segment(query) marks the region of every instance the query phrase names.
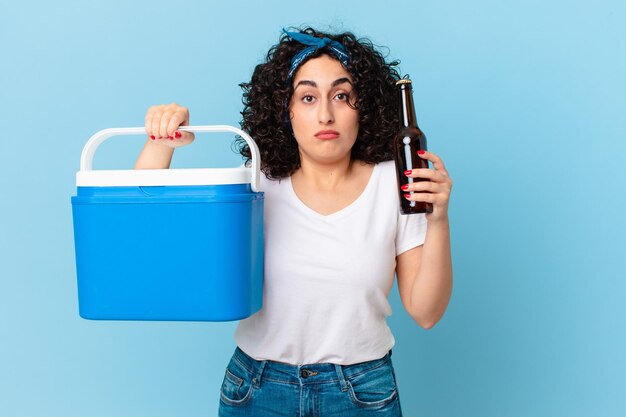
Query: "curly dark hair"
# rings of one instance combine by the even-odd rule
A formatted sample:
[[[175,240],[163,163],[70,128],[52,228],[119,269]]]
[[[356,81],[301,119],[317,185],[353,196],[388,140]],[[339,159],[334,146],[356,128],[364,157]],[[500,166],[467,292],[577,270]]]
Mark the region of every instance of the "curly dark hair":
[[[298,145],[292,133],[288,110],[294,86],[287,79],[292,57],[306,47],[283,33],[278,43],[269,50],[265,62],[256,66],[250,82],[239,84],[244,91],[241,127],[253,137],[259,147],[261,159],[261,169],[270,180],[291,176],[301,165]],[[398,129],[397,94],[394,83],[401,77],[395,67],[399,66],[399,61],[386,62],[384,57],[368,39],[358,39],[350,32],[334,35],[320,32],[308,27],[298,31],[317,37],[327,37],[344,45],[348,51],[350,59],[347,70],[351,74],[357,99],[353,104],[359,111],[359,131],[350,158],[368,163],[377,163],[392,159],[392,140]],[[246,162],[250,162],[250,151],[244,140],[238,137],[236,144],[240,153],[246,158]],[[325,54],[336,58],[324,46],[304,61]]]

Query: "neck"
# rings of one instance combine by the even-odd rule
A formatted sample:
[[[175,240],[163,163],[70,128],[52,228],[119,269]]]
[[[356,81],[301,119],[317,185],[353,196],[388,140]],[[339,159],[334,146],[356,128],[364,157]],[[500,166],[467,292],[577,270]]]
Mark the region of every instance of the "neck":
[[[323,189],[330,190],[336,187],[343,182],[352,174],[353,168],[353,162],[349,157],[339,161],[327,164],[315,163],[305,158],[301,158],[301,167],[291,177],[299,177],[298,179],[318,188]]]

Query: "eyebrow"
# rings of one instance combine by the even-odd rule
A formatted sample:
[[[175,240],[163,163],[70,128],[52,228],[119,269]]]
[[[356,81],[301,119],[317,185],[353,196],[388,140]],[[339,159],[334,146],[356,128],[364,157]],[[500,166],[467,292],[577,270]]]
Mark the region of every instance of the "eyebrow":
[[[346,77],[343,77],[336,80],[331,83],[331,88],[333,88],[339,85],[344,83],[348,83],[352,86],[352,82]],[[298,82],[294,88],[294,91],[298,86],[302,85],[306,85],[317,88],[317,83],[311,80],[302,80]]]

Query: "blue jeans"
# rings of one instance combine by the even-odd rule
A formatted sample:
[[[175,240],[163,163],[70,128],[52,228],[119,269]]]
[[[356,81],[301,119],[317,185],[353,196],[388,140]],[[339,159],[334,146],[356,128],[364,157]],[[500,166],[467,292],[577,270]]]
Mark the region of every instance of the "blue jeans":
[[[391,360],[391,352],[380,359],[351,365],[338,365],[326,363],[296,366],[272,361],[256,361],[237,347],[227,367],[221,390],[219,412],[219,417],[242,416],[262,417],[266,416],[313,417],[335,416],[340,417],[381,416],[402,416],[394,372]]]

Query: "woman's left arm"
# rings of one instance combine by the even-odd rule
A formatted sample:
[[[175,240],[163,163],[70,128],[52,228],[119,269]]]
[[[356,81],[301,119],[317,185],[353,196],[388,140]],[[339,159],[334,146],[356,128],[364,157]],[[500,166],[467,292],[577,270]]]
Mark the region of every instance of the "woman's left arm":
[[[407,193],[405,197],[412,201],[422,201],[432,203],[434,212],[426,214],[428,225],[424,244],[400,254],[397,258],[396,272],[401,299],[405,308],[416,322],[425,329],[430,329],[442,318],[449,303],[452,291],[452,268],[448,211],[448,204],[452,186],[452,182],[441,159],[433,153],[426,151],[418,156],[431,161],[433,169],[414,169],[408,176],[414,178],[426,178],[431,181],[422,181],[411,183],[405,191],[414,191],[411,195]]]

